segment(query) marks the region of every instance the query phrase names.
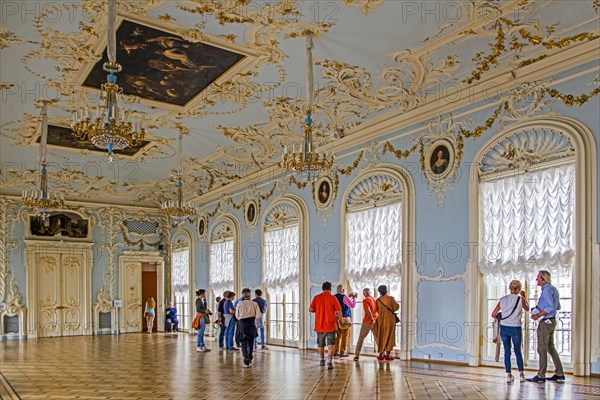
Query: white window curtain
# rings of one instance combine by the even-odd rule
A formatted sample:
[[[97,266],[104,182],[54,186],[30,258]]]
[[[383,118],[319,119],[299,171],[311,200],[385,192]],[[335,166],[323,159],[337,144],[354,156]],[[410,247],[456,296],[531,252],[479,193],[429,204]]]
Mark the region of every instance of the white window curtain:
[[[564,276],[572,266],[574,259],[573,226],[574,209],[575,169],[573,164],[559,166],[516,175],[480,184],[480,195],[482,255],[479,266],[487,282],[507,282],[512,279],[531,280],[540,269],[548,270],[554,275]]]
[[[264,282],[268,289],[270,294],[274,294],[296,289],[299,283],[299,227],[296,225],[279,229],[266,231],[264,237],[264,255],[265,269]]]
[[[183,297],[187,298],[189,294],[190,282],[189,270],[190,262],[189,258],[190,252],[188,248],[176,250],[172,252],[172,275],[171,279],[173,292],[177,299]]]
[[[234,241],[233,239],[211,244],[210,251],[210,287],[214,292],[216,296],[221,296],[225,290],[234,290]]]
[[[400,273],[402,262],[402,207],[401,202],[347,213],[346,275],[353,289],[365,287],[375,287],[383,283],[391,285],[400,283]]]

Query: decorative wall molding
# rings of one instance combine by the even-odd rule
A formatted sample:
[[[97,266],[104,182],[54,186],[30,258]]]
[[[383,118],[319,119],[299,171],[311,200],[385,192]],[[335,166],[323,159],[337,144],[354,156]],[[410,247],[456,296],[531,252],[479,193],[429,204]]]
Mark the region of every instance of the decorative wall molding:
[[[273,202],[264,218],[264,229],[275,229],[299,223],[299,211],[296,205],[283,199],[281,199]]]
[[[349,211],[356,209],[368,207],[373,207],[395,201],[402,201],[402,186],[399,180],[390,175],[369,173],[368,175],[352,186],[346,198],[346,206]]]
[[[433,276],[427,275],[423,275],[417,272],[415,276],[416,284],[418,286],[420,282],[432,282],[439,283],[461,281],[465,283],[465,291],[467,287],[468,274],[466,270],[462,273],[453,275],[446,277],[443,266],[439,266],[437,271],[439,275]],[[463,346],[456,346],[439,342],[427,344],[422,344],[417,340],[414,341],[414,349],[441,349],[446,348],[452,350],[468,352],[469,348],[469,334],[466,325],[462,326],[461,327],[463,335]],[[415,332],[418,332],[419,324],[418,315],[415,315],[415,324],[416,328]],[[465,295],[465,313],[466,315],[468,308],[468,296]],[[419,293],[417,289],[417,304],[419,300],[418,297]],[[469,321],[466,316],[465,316],[465,321]]]
[[[490,147],[481,160],[479,170],[482,177],[501,173],[505,171],[514,170],[527,172],[532,167],[539,164],[564,158],[573,157],[575,153],[571,140],[561,132],[550,129],[543,129],[539,128],[513,132],[510,136],[505,137],[492,147]]]
[[[230,221],[226,219],[220,218],[215,223],[211,230],[211,234],[210,236],[211,242],[216,241],[225,240],[233,238],[235,233],[235,229],[233,225]]]

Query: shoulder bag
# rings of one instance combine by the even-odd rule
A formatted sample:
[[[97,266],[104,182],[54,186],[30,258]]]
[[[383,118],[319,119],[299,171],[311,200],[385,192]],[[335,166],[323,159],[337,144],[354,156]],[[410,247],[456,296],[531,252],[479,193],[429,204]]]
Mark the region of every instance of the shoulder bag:
[[[398,316],[396,312],[394,312],[391,308],[386,305],[378,298],[377,301],[378,301],[392,313],[395,319],[396,323],[398,323],[400,322],[400,318]]]
[[[515,305],[513,309],[509,315],[505,317],[503,317],[501,312],[497,313],[496,318],[499,320],[504,320],[510,317],[515,311],[518,305],[521,300],[521,297],[519,296]]]

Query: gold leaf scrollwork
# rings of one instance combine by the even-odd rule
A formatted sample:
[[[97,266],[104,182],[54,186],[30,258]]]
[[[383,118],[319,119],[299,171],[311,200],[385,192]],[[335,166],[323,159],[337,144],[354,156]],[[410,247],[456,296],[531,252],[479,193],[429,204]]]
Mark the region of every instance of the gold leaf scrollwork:
[[[351,165],[346,168],[342,169],[337,168],[337,172],[345,176],[349,176],[358,166],[364,155],[365,151],[364,150],[359,153],[359,154],[355,160],[352,165]]]
[[[127,231],[123,225],[119,225],[122,233],[123,239],[129,246],[140,246],[140,250],[143,251],[145,246],[152,247],[158,246],[162,242],[163,234],[161,233],[158,234],[158,238],[156,241],[152,242],[144,240],[144,238],[140,238],[139,240],[131,240],[128,235]]]

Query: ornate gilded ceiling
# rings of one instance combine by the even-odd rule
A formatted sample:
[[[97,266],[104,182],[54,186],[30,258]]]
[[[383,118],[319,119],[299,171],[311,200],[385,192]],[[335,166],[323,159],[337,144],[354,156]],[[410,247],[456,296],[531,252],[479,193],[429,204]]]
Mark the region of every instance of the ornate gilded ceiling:
[[[453,95],[492,79],[501,71],[513,73],[573,47],[598,42],[598,1],[439,1],[417,2],[368,0],[317,2],[301,1],[119,1],[118,58],[125,67],[118,77],[125,87],[123,99],[132,115],[143,120],[150,133],[140,147],[121,155],[118,163],[109,165],[105,155],[77,142],[68,135],[71,113],[81,107],[95,107],[103,74],[96,72],[106,52],[106,1],[34,3],[26,2],[3,3],[0,31],[0,93],[2,97],[0,144],[2,183],[0,194],[15,195],[35,187],[40,124],[38,101],[52,100],[48,113],[51,123],[48,158],[50,187],[64,192],[67,199],[156,206],[176,192],[173,170],[177,166],[176,139],[179,131],[184,132],[185,187],[190,198],[277,166],[284,145],[300,144],[306,102],[304,44],[303,33],[312,32],[315,43],[316,100],[313,115],[319,146],[331,146],[332,141],[359,144],[369,125],[389,115],[401,116],[422,110],[425,116],[446,99],[443,112],[450,112]],[[547,95],[565,102],[579,101],[548,90]],[[467,139],[469,131],[460,130]]]

